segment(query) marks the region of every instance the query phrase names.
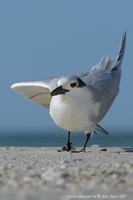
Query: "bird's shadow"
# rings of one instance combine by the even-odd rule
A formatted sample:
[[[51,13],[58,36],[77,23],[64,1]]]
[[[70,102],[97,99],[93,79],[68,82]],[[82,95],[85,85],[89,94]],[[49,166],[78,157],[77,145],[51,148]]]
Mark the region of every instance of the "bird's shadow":
[[[133,152],[133,147],[122,147],[122,148],[124,151],[125,152]]]

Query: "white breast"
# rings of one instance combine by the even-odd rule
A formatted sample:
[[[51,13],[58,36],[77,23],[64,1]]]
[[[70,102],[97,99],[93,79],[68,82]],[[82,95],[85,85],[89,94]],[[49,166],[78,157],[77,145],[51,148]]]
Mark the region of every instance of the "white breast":
[[[68,131],[74,132],[83,131],[93,131],[95,124],[94,120],[93,119],[93,115],[97,115],[99,110],[99,105],[98,103],[94,105],[91,100],[87,101],[89,102],[77,101],[70,99],[65,95],[56,95],[58,96],[53,96],[50,105],[50,114],[55,123],[62,128]]]

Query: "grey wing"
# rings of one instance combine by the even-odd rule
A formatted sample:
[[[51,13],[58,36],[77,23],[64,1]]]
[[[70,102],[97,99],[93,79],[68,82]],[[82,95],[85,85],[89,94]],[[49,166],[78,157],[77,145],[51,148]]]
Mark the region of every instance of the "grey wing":
[[[51,99],[51,97],[47,94],[50,94],[51,91],[57,87],[57,82],[60,78],[60,77],[58,78],[53,78],[37,81],[21,82],[13,84],[11,87],[14,91],[19,93],[27,99],[31,101],[46,107],[49,108],[50,103]]]
[[[120,47],[118,55],[116,59],[117,63],[116,61],[116,66],[114,66],[113,70],[117,70],[119,67],[120,66],[121,66],[125,51],[126,43],[126,31],[125,31],[122,36],[122,41],[121,39]]]
[[[74,76],[76,76],[80,78],[87,84],[92,85],[96,88],[99,89],[100,87],[102,88],[106,81],[109,82],[106,80],[112,79],[112,75],[114,78],[115,76],[119,78],[118,76],[121,76],[121,65],[123,60],[126,44],[126,31],[125,31],[122,36],[122,37],[118,54],[115,61],[112,60],[108,57],[103,57],[100,62],[89,71],[87,72],[75,73]]]
[[[125,50],[126,40],[126,32],[123,34],[118,55],[115,61],[113,61],[109,58],[103,58],[100,63],[92,68],[89,73],[82,77],[81,78],[86,84],[86,86],[91,93],[93,97],[93,101],[95,102],[99,102],[100,103],[99,114],[96,116],[94,116],[96,122],[98,123],[105,115],[109,109],[117,95],[119,91],[119,86],[121,75],[121,66]]]

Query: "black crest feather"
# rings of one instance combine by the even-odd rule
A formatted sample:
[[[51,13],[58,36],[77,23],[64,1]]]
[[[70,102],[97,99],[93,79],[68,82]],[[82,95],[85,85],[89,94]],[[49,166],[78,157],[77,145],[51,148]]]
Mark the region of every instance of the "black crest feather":
[[[76,87],[83,87],[87,85],[79,78],[76,78],[78,79],[78,86]]]

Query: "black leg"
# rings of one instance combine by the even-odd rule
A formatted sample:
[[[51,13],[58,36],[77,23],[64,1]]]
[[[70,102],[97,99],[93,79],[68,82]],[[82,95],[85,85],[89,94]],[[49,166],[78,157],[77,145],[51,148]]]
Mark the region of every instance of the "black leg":
[[[90,133],[87,133],[86,136],[84,147],[82,148],[80,152],[85,152],[85,149],[89,139],[91,135]]]
[[[72,143],[70,141],[70,131],[68,131],[68,135],[67,142],[65,146],[63,146],[61,150],[58,150],[58,152],[67,151],[76,150],[74,149],[76,148],[72,147]]]
[[[65,146],[66,147],[66,151],[70,151],[71,149],[71,145],[72,143],[70,141],[70,131],[68,131],[68,135],[67,142]]]

